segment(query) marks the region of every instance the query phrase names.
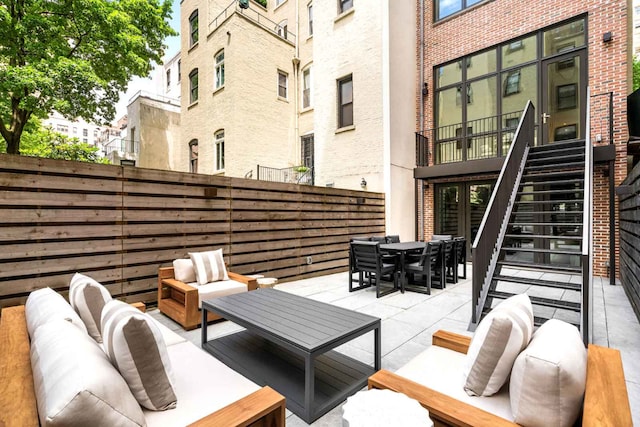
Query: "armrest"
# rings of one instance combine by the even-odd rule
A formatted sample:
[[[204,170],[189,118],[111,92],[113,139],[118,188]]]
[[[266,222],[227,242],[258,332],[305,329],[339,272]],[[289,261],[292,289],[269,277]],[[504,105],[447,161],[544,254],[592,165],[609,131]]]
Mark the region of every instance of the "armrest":
[[[159,270],[158,275],[159,279],[163,279],[174,278],[174,268],[172,267],[160,267]]]
[[[0,378],[3,378],[0,382],[0,425],[8,427],[17,426],[32,426],[37,427],[39,423],[30,357],[30,347],[29,338],[26,326],[25,310],[24,306],[2,308],[0,320]]]
[[[257,424],[278,427],[285,427],[285,398],[270,387],[266,386],[261,389],[195,422],[191,426],[203,427],[234,426],[249,426],[262,419],[263,423]]]
[[[161,281],[162,285],[165,285],[180,291],[186,294],[186,293],[193,292],[197,292],[197,289],[181,281],[171,278],[169,279],[162,279]]]
[[[445,425],[471,427],[486,426],[498,427],[507,426],[513,427],[518,425],[507,420],[438,392],[386,370],[380,370],[368,379],[368,388],[387,389],[402,393],[416,400],[429,411],[430,417],[435,421],[439,421]]]
[[[135,303],[130,303],[131,306],[135,308],[144,313],[146,312],[146,304],[143,302],[133,302]]]
[[[620,351],[591,344],[588,346],[587,377],[583,411],[583,426],[629,426],[633,424]]]
[[[228,275],[231,280],[234,280],[243,283],[247,285],[249,291],[258,289],[257,288],[257,279],[246,276],[236,273],[228,271]]]
[[[438,330],[433,334],[432,339],[432,344],[441,347],[446,348],[458,352],[466,354],[468,350],[471,341],[471,337],[455,333],[442,330]]]

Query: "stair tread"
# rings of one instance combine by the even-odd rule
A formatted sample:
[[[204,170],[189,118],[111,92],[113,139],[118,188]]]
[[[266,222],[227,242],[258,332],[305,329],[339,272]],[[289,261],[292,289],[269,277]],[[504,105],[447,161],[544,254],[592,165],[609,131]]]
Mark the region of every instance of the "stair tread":
[[[534,279],[523,277],[512,276],[502,275],[494,275],[493,280],[496,281],[501,281],[513,283],[527,284],[544,287],[557,288],[563,289],[574,290],[578,291],[581,290],[581,284],[565,282],[545,280],[541,279]]]
[[[543,190],[523,191],[519,191],[518,190],[517,195],[522,195],[545,194],[569,194],[579,192],[584,192],[584,189],[580,188],[574,188],[576,189],[571,189],[569,190],[565,189]]]
[[[514,226],[537,226],[535,225],[542,226],[578,226],[582,226],[582,222],[522,222],[514,221],[507,225]]]
[[[529,178],[527,179],[540,178],[547,178],[555,176],[569,176],[584,177],[584,173],[576,170],[569,171],[561,171],[545,173],[536,173],[524,174],[522,178],[523,180]]]
[[[536,153],[547,151],[551,151],[568,148],[575,147],[584,147],[585,143],[585,139],[577,139],[566,142],[555,142],[551,144],[539,145],[531,148],[530,151]]]
[[[507,234],[504,236],[514,239],[549,239],[572,240],[582,240],[582,236],[571,236],[549,235],[523,234]]]
[[[520,183],[520,188],[534,185],[537,186],[547,185],[551,186],[558,185],[574,184],[578,183],[580,184],[584,182],[584,178],[583,177],[568,179],[560,180],[538,181],[528,181],[523,178]]]
[[[557,204],[566,203],[583,203],[583,199],[575,199],[571,200],[569,199],[566,199],[562,200],[520,200],[515,202],[516,206],[518,204],[544,204],[553,203]]]
[[[512,215],[553,215],[553,214],[557,215],[561,214],[562,215],[578,215],[582,216],[583,215],[583,211],[530,211],[524,210],[526,211],[514,211],[513,210]]]
[[[504,251],[513,252],[536,253],[552,254],[561,255],[568,255],[572,256],[581,255],[582,251],[580,250],[561,250],[553,249],[533,248],[517,247],[507,246],[503,246],[501,250]]]
[[[581,308],[581,304],[576,302],[559,300],[548,298],[534,296],[530,296],[530,299],[533,304],[562,309],[579,312]],[[494,291],[489,291],[488,296],[501,299],[505,299],[515,295],[517,295],[513,293],[493,290]]]
[[[501,266],[523,268],[534,270],[545,271],[556,271],[567,272],[582,273],[582,268],[572,266],[556,264],[552,265],[546,264],[534,263],[521,261],[501,260],[496,263]]]

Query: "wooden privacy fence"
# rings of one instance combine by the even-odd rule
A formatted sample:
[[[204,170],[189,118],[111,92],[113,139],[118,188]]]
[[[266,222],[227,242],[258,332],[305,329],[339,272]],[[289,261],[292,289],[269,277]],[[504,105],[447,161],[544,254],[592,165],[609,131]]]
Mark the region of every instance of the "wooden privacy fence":
[[[629,174],[622,184],[617,190],[619,196],[620,248],[620,272],[621,282],[624,288],[638,319],[640,320],[640,163]]]
[[[160,266],[168,266],[174,258],[188,257],[188,252],[222,248],[230,270],[245,274],[260,273],[283,281],[344,271],[348,268],[348,243],[351,236],[384,234],[384,194],[175,172],[4,155],[0,155],[0,211],[2,216],[0,238],[0,307],[23,303],[30,292],[47,286],[65,292],[73,272],[82,272],[105,284],[113,296],[129,301],[156,302],[157,271]]]

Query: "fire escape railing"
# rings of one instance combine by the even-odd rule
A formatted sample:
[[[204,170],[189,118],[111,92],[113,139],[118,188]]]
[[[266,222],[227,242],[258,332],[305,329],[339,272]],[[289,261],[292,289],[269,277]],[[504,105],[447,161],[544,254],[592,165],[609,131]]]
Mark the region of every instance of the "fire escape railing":
[[[516,196],[529,150],[534,143],[535,125],[535,109],[532,103],[528,101],[515,132],[513,142],[510,147],[474,242],[472,246],[473,261],[472,288],[472,316],[470,328],[475,329],[481,317],[499,254],[499,249],[502,244],[511,212]]]

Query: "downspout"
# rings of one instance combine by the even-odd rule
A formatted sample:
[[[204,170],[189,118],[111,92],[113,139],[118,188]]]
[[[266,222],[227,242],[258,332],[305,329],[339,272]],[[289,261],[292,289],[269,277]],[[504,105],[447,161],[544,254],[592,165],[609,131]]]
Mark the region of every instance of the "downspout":
[[[610,258],[609,262],[610,266],[610,285],[615,285],[616,281],[616,268],[615,245],[615,175],[615,164],[616,160],[615,158],[609,162],[609,231],[609,246]],[[613,138],[613,92],[609,92],[609,144],[614,145]]]
[[[419,130],[424,131],[425,124],[424,109],[424,95],[422,95],[422,85],[424,81],[424,0],[420,0],[419,21],[419,42],[420,46],[419,51],[419,78],[418,91],[420,99],[419,112]],[[424,224],[420,224],[420,218],[424,216],[420,214],[420,208],[424,209],[424,190],[422,185],[414,178],[415,194],[415,204],[416,240],[423,240],[424,235],[423,230]]]
[[[295,100],[294,104],[295,112],[294,137],[294,145],[297,149],[297,154],[294,154],[294,160],[296,155],[300,155],[302,149],[297,145],[300,144],[299,129],[300,110],[299,105],[299,89],[300,85],[299,78],[299,68],[300,64],[299,53],[299,48],[301,33],[300,29],[299,8],[299,0],[296,0],[295,12],[296,18],[296,26],[295,56],[292,61],[294,69],[295,95],[294,94]],[[293,162],[302,164],[302,160],[301,157],[299,162],[297,159]]]

